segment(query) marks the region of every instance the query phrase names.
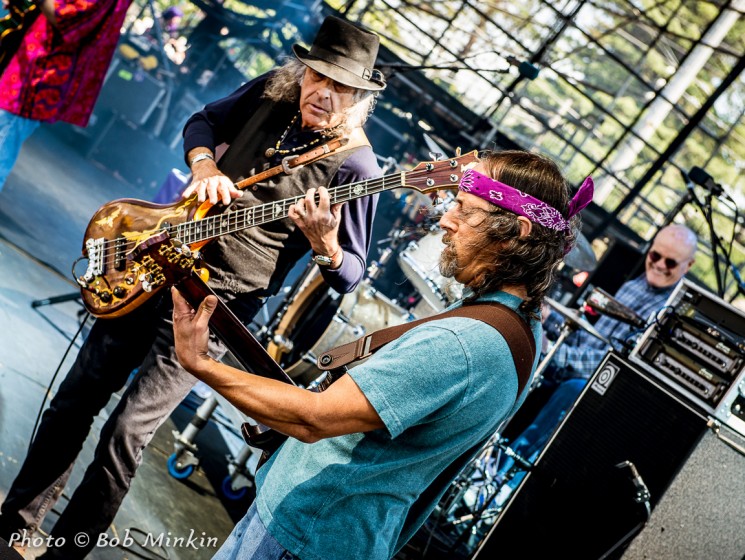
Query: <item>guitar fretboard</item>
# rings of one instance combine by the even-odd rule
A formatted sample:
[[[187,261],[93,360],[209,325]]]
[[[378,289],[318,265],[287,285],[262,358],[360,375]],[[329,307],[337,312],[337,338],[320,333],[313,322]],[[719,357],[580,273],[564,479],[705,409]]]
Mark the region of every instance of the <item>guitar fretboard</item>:
[[[206,217],[200,220],[186,222],[170,228],[168,232],[171,237],[175,237],[187,244],[196,243],[287,217],[290,207],[304,197],[298,196],[282,200],[227,212],[218,215]],[[335,204],[340,203],[404,186],[406,172],[399,172],[390,175],[340,186],[329,189],[330,203]],[[316,203],[320,200],[316,194]]]

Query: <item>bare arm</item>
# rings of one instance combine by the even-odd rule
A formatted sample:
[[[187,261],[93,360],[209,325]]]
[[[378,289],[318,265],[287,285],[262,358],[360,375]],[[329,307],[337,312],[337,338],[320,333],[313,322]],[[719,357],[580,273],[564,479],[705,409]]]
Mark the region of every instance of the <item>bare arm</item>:
[[[173,314],[176,352],[179,360],[186,370],[212,387],[240,410],[258,422],[299,440],[310,443],[322,439],[351,433],[364,432],[385,427],[375,410],[350,376],[345,375],[324,392],[316,393],[277,381],[246,373],[213,360],[207,353],[208,329],[209,320],[217,304],[215,296],[208,296],[195,313],[177,290],[173,289],[174,310]]]

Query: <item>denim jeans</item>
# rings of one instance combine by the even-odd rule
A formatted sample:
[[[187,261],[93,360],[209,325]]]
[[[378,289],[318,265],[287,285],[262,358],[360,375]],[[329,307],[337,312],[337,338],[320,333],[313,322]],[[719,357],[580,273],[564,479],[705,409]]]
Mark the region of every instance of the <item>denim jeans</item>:
[[[1,191],[16,161],[23,143],[36,129],[40,125],[40,121],[25,118],[0,109],[0,189]]]
[[[170,294],[166,289],[164,297],[157,297],[121,318],[99,320],[95,322],[73,365],[44,414],[38,431],[29,452],[0,509],[0,538],[24,528],[33,532],[58,499],[69,477],[74,463],[87,437],[95,417],[108,402],[112,394],[123,387],[132,371],[139,366],[138,374],[132,381],[102,429],[94,458],[51,532],[55,538],[65,537],[65,549],[50,549],[43,558],[82,559],[94,546],[100,533],[105,533],[112,522],[142,460],[142,453],[156,431],[196,383],[196,379],[180,367],[174,352]],[[82,531],[90,537],[88,546],[75,546],[74,536]],[[226,350],[214,340],[209,348],[213,357],[219,357]],[[254,314],[261,303],[257,299]]]
[[[243,518],[236,526],[228,537],[223,545],[213,557],[213,560],[292,560],[297,558],[282,547],[267,531],[258,515],[256,507],[254,502]]]

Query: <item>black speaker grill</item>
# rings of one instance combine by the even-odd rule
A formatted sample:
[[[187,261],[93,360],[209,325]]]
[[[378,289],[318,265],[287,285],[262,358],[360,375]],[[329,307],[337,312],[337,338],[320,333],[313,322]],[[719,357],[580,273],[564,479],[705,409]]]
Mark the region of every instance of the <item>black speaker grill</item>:
[[[554,557],[563,554],[575,559],[598,559],[646,517],[645,508],[635,501],[636,488],[632,483],[630,469],[615,466],[626,461],[634,464],[650,492],[652,507],[656,504],[706,428],[706,419],[617,356],[611,354],[600,367],[537,461],[533,469],[516,491],[475,556],[481,560],[492,558],[507,539],[518,544],[524,558]]]

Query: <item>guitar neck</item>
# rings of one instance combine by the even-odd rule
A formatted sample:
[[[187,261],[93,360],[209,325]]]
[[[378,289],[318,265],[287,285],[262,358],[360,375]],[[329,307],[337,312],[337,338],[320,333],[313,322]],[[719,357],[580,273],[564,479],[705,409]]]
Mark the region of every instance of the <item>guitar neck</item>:
[[[292,385],[295,384],[286,373],[273,359],[245,326],[218,296],[218,304],[210,320],[210,327],[216,335],[228,348],[248,372]],[[179,283],[178,289],[195,310],[208,295],[215,295],[212,289],[207,285],[197,275],[193,274]]]
[[[187,244],[192,244],[285,218],[288,214],[289,208],[305,196],[298,196],[291,198],[227,212],[213,216],[209,216],[197,221],[190,221],[171,227],[168,234]],[[406,183],[406,172],[401,172],[381,177],[348,184],[329,189],[330,203],[336,204],[371,195],[396,188],[403,187]]]

